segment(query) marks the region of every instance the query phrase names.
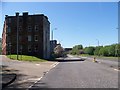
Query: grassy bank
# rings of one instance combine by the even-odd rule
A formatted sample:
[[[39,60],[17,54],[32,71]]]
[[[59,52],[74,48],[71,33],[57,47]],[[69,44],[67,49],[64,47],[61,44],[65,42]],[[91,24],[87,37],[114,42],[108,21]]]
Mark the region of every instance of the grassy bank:
[[[80,56],[87,57],[95,57],[101,59],[107,59],[114,60],[118,60],[118,57],[113,57],[107,56],[109,57],[104,56],[100,56],[92,55],[85,54],[81,54]]]
[[[19,55],[19,59],[20,61],[24,61],[37,62],[37,61],[40,62],[44,62],[48,60],[37,58],[39,57],[25,55]],[[8,58],[15,60],[17,60],[17,55],[7,55]]]

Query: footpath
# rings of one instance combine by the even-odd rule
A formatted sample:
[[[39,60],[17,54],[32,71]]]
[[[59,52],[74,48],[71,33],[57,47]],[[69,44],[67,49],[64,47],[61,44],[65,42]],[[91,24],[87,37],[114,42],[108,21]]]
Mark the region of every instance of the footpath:
[[[47,73],[49,73],[47,72],[58,64],[58,62],[49,61],[43,62],[31,62],[25,61],[11,60],[9,59],[5,56],[1,55],[0,58],[0,71],[1,69],[0,75],[0,79],[2,79],[1,85],[3,86],[0,88],[0,90],[1,90],[1,88],[4,90],[6,90],[18,88],[28,88],[33,87],[31,86],[42,78],[40,77],[42,77]]]

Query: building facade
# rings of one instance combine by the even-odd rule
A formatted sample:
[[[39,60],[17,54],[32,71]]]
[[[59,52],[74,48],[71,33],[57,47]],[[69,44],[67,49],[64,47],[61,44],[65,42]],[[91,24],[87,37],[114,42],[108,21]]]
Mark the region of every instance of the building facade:
[[[46,16],[43,14],[28,15],[28,12],[24,12],[23,15],[19,15],[19,13],[16,13],[16,16],[10,16],[6,15],[4,23],[4,26],[2,36],[2,54],[17,54],[17,53],[25,55],[31,55],[38,56],[42,58],[49,59],[50,55],[50,22],[48,20],[47,16]]]
[[[57,40],[51,40],[50,43],[50,49],[51,55],[54,51],[54,49],[57,45]]]

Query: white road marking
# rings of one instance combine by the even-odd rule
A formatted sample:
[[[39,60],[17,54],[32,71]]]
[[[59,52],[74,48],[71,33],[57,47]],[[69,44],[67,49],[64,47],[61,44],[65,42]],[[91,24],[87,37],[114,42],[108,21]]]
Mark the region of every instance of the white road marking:
[[[50,66],[53,67],[54,67],[58,65],[60,63],[58,62],[55,63]]]
[[[28,80],[37,80],[34,82],[35,83],[31,85],[27,88],[33,88],[31,87],[43,78],[43,77],[39,77],[41,78],[31,79]],[[55,63],[51,65],[51,69],[58,65],[60,63],[58,62]],[[45,73],[46,74],[51,70],[49,70]],[[44,74],[42,75],[44,76]],[[38,64],[37,63],[37,65],[38,65]]]
[[[120,71],[118,69],[114,69],[116,71]]]
[[[36,81],[37,79],[37,81],[41,79],[42,78],[33,78],[29,79],[16,82],[18,83],[22,83],[27,82],[30,81],[28,82],[32,81]]]
[[[34,83],[35,84],[30,85],[28,88],[30,88],[39,81],[44,77],[41,77],[37,79]]]
[[[34,64],[38,66],[41,64]]]

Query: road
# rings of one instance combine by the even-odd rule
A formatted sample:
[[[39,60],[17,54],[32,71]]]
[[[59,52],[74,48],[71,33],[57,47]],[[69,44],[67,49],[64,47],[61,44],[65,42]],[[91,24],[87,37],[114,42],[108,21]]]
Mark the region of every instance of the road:
[[[40,80],[33,84],[31,88],[118,88],[118,73],[119,71],[113,67],[108,66],[110,65],[105,64],[92,62],[92,58],[90,61],[90,58],[85,58],[85,60],[80,60],[80,58],[69,57],[69,58],[62,60],[56,67],[52,69]],[[112,62],[106,61],[104,61],[110,63]]]

